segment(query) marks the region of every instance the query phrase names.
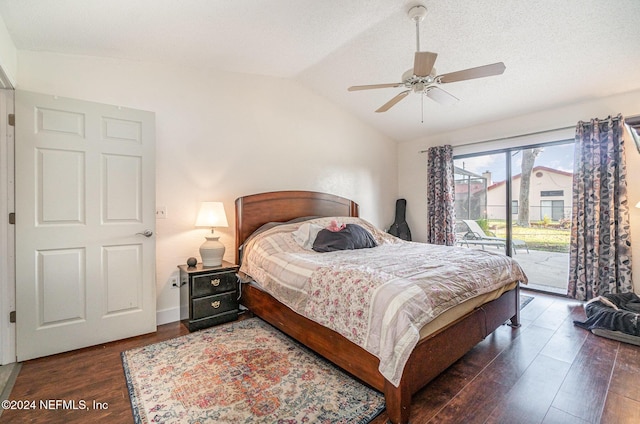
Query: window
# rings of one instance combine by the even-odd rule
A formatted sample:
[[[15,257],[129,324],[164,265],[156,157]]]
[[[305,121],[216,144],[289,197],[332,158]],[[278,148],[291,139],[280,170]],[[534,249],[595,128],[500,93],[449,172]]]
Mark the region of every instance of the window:
[[[540,194],[541,197],[546,197],[563,196],[564,194],[564,190],[551,190],[547,191],[541,191]]]
[[[564,218],[564,200],[541,200],[540,205],[540,214],[541,212],[540,220],[544,220],[545,215],[555,221],[558,221]]]
[[[636,116],[629,117],[625,119],[625,124],[626,124],[639,152],[640,152],[640,115]]]
[[[490,249],[497,252],[511,255],[522,267],[529,279],[529,287],[555,293],[567,293],[570,232],[560,224],[559,220],[571,218],[571,205],[573,157],[575,149],[573,138],[549,143],[458,155],[454,157],[456,193],[455,197],[456,219],[459,226],[455,230],[463,234],[467,230],[462,220],[474,220],[490,229],[497,237],[508,240],[501,249]],[[489,247],[478,244],[467,247],[480,249]],[[544,260],[545,267],[540,266],[540,258],[554,258]],[[527,251],[516,247],[523,244],[527,246]]]

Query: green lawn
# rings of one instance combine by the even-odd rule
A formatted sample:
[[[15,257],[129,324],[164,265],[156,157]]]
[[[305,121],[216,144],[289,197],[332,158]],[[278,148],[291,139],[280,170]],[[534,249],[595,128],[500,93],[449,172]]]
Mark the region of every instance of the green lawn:
[[[569,253],[570,229],[561,229],[538,227],[529,227],[531,228],[513,226],[513,238],[524,240],[530,249],[537,250]],[[500,220],[488,220],[488,228],[495,233],[497,237],[506,237],[506,226],[504,221]]]

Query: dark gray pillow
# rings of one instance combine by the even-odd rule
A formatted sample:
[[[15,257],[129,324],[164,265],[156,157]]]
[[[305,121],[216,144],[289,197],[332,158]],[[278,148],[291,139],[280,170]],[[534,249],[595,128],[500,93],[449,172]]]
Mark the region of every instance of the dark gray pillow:
[[[328,252],[340,250],[350,250],[376,247],[377,243],[371,234],[364,228],[356,224],[346,224],[345,228],[337,232],[333,232],[326,229],[321,230],[318,234],[313,245],[313,250],[319,252]]]

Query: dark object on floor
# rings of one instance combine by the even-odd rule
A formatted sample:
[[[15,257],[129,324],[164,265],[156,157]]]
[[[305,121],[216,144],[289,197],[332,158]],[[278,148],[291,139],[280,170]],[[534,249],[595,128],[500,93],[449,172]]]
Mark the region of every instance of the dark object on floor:
[[[585,304],[585,311],[588,319],[584,322],[574,321],[574,324],[591,331],[597,335],[610,338],[632,344],[640,345],[640,298],[634,293],[626,293],[622,294],[605,294],[591,300]]]
[[[391,226],[388,231],[388,233],[394,236],[401,238],[402,240],[411,241],[412,239],[410,230],[408,225],[406,221],[406,199],[398,199],[396,202],[396,214],[394,223]]]

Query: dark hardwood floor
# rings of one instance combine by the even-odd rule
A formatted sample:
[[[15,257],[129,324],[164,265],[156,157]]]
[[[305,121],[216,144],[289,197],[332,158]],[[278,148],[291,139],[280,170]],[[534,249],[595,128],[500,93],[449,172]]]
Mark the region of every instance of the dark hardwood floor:
[[[640,347],[620,343],[598,337],[573,325],[573,319],[584,319],[584,310],[579,302],[543,294],[522,292],[536,296],[522,311],[522,327],[516,330],[504,325],[483,341],[413,398],[411,423],[562,423],[640,423]],[[0,423],[83,423],[87,422],[132,423],[133,419],[120,356],[121,351],[179,336],[188,332],[182,324],[174,323],[160,326],[156,333],[71,352],[24,362],[9,399],[38,403],[36,410],[5,410],[0,417]],[[39,400],[62,401],[85,401],[90,410],[39,409]],[[388,417],[383,413],[372,422],[376,424],[385,423]],[[94,400],[108,409],[93,409]]]

